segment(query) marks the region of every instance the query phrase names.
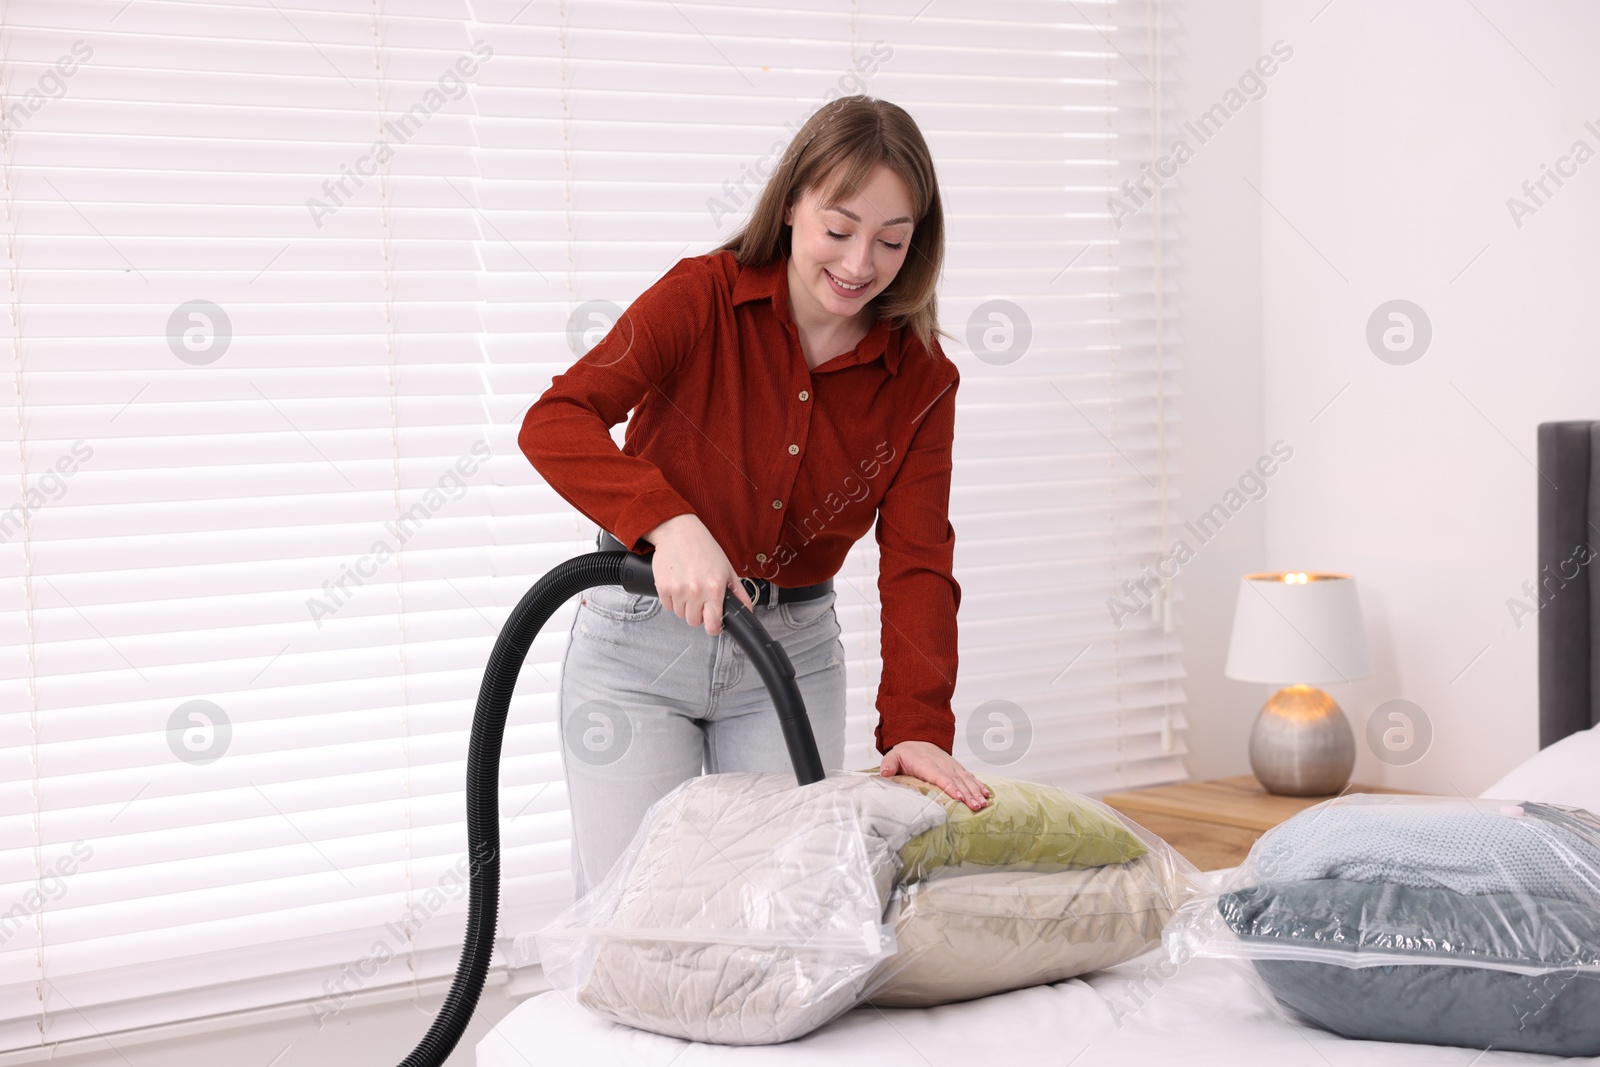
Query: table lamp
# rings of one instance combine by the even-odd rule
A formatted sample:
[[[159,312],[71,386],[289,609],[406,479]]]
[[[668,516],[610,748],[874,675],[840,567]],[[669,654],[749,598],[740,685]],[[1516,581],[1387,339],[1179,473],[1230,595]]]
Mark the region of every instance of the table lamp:
[[[1253,774],[1269,793],[1294,796],[1318,796],[1339,793],[1348,782],[1356,760],[1352,726],[1332,697],[1314,686],[1369,677],[1372,672],[1355,584],[1350,575],[1306,572],[1252,573],[1241,579],[1225,672],[1232,679],[1284,685],[1268,699],[1252,727],[1249,752]]]

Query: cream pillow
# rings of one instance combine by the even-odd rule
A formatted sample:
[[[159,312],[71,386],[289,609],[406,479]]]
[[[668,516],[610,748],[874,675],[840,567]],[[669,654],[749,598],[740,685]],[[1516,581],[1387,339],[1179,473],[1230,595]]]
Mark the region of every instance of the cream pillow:
[[[1535,754],[1481,793],[1480,797],[1515,801],[1533,801],[1582,808],[1600,816],[1600,731],[1600,726],[1572,734]]]
[[[898,886],[890,900],[887,919],[894,927],[898,952],[879,965],[868,985],[868,1001],[879,1006],[925,1007],[1059,981],[1128,960],[1159,943],[1163,926],[1178,907],[1198,891],[1191,864],[1159,845],[1142,857],[1125,863],[1053,872],[997,870],[974,874],[943,871],[922,882]]]

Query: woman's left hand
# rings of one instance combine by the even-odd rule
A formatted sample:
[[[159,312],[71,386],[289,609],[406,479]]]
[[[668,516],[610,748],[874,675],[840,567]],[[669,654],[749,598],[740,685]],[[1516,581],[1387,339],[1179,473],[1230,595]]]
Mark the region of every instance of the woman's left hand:
[[[882,757],[881,776],[905,774],[925,781],[941,789],[953,798],[965,802],[974,812],[986,806],[992,793],[987,787],[969,772],[952,756],[931,742],[919,741],[902,741],[894,746]]]

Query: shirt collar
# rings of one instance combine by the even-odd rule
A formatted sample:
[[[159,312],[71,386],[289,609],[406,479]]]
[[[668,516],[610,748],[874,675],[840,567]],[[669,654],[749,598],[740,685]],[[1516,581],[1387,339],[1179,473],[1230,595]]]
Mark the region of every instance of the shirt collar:
[[[769,300],[778,319],[787,328],[793,328],[788,296],[787,279],[788,258],[780,255],[767,265],[741,268],[733,288],[733,302],[735,306],[763,299]],[[868,362],[881,355],[890,374],[898,374],[902,355],[903,331],[892,331],[887,320],[880,318],[873,325],[858,347],[856,361],[847,365]]]

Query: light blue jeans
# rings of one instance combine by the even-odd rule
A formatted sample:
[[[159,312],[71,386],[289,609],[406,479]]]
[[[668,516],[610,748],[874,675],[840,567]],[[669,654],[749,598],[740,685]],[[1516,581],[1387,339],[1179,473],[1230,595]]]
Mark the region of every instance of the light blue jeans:
[[[601,585],[586,591],[575,616],[562,669],[558,723],[572,820],[572,862],[576,899],[602,880],[629,846],[649,807],[683,782],[700,774],[741,771],[794,773],[771,697],[749,657],[726,630],[714,637],[665,609],[657,596],[629,593],[620,585]],[[813,600],[757,606],[755,616],[791,659],[825,770],[843,768],[846,689],[844,654],[834,591]]]

